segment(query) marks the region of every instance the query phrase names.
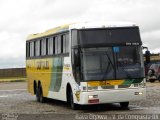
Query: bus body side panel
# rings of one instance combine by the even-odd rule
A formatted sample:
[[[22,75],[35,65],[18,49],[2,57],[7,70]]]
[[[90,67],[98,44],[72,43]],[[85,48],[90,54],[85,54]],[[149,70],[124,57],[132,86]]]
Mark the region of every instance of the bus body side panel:
[[[51,70],[52,62],[50,58],[46,58],[48,59],[37,59],[27,60],[27,69],[28,85],[28,89],[31,94],[34,94],[34,82],[35,80],[38,86],[38,82],[40,82],[43,89],[43,96],[46,97],[47,97],[49,89],[51,77]]]
[[[33,68],[34,62],[33,64],[34,60],[27,60],[26,63],[26,71],[27,75],[28,87],[28,92],[32,94],[33,95],[34,94],[34,90],[33,85],[34,80],[33,75],[34,77],[33,70],[34,72]]]
[[[66,89],[67,83],[68,83],[72,84],[74,81],[72,73],[72,70],[70,61],[70,57],[56,57],[52,58],[42,59],[37,59],[27,60],[27,71],[28,85],[28,89],[29,93],[34,94],[34,82],[35,80],[38,86],[38,82],[40,82],[43,90],[43,96],[45,97],[66,101]]]
[[[71,62],[70,57],[64,57],[63,59],[63,63],[59,71],[58,69],[57,71],[61,73],[54,74],[53,70],[54,71],[53,69],[52,73],[53,72],[52,74],[51,83],[49,91],[48,98],[58,99],[59,100],[66,101],[66,89],[67,83],[68,83],[72,84],[74,81],[72,73],[71,65],[70,60]],[[56,88],[57,86],[58,88],[58,89]],[[57,75],[60,74],[59,76]],[[56,62],[55,64],[57,64]],[[56,70],[56,68],[54,69]],[[57,81],[59,82],[56,82]]]

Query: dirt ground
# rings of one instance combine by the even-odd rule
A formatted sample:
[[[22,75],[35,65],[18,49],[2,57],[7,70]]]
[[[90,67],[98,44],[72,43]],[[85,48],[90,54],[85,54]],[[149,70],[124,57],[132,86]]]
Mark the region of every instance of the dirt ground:
[[[90,114],[98,115],[101,114],[110,115],[121,114],[119,115],[128,114],[160,114],[160,82],[150,83],[149,82],[145,85],[147,85],[147,99],[142,101],[134,102],[130,102],[129,108],[128,109],[124,109],[120,108],[119,104],[108,104],[102,105],[88,106],[84,106],[79,109],[81,110],[71,110],[69,106],[64,102],[54,100],[50,100],[49,99],[47,103],[40,103],[36,102],[35,97],[35,96],[30,95],[27,91],[27,83],[25,82],[12,82],[8,83],[0,83],[0,113],[1,117],[0,118],[19,115],[20,116],[15,119],[17,120],[19,118],[26,120],[30,118],[35,119],[41,119],[44,117],[47,119],[53,119],[53,114],[55,119],[61,119],[63,120],[67,118],[71,119],[81,119],[79,117],[82,117],[81,115]],[[80,116],[77,118],[77,114],[78,115]]]

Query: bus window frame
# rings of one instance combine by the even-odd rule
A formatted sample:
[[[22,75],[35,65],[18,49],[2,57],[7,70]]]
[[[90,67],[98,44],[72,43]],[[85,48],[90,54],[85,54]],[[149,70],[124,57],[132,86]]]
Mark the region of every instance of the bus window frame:
[[[72,49],[69,46],[70,43],[68,42],[70,42],[69,37],[69,33],[70,35],[69,31],[67,31],[65,32],[59,33],[51,35],[44,37],[34,39],[26,41],[26,59],[36,59],[50,57],[56,57],[60,56],[64,57],[69,56],[69,54],[70,50],[68,49]],[[35,47],[35,54],[31,56],[30,54],[31,44],[33,42],[35,42],[34,46],[35,45],[36,45],[36,42],[39,41],[39,50],[40,48],[39,52],[40,51],[39,55],[35,55],[37,54],[36,46]],[[60,47],[58,52],[58,43],[56,43],[56,39],[58,39],[58,37],[61,38],[61,36],[65,36],[65,46],[63,47],[62,44],[63,46],[62,42],[59,42],[59,45]],[[46,52],[47,50],[48,48],[48,55],[47,52],[44,54],[46,55],[42,55],[42,52],[44,52],[42,46],[43,41],[45,38],[45,41],[48,37],[48,44],[46,43]],[[49,54],[49,42],[51,38],[53,41],[53,53],[51,54]],[[59,39],[60,41],[62,40],[60,39]],[[61,50],[64,49],[63,51]],[[62,46],[63,48],[61,48]]]

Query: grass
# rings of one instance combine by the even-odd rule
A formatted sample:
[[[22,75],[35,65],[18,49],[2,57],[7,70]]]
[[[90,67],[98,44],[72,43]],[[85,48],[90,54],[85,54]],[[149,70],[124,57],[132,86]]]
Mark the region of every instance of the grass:
[[[25,82],[26,80],[26,78],[22,77],[11,77],[9,78],[0,78],[0,82]]]

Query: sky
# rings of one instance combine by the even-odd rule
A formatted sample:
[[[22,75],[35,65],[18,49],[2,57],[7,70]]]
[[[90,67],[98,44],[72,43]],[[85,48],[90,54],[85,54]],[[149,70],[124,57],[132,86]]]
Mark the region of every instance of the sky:
[[[1,14],[0,21],[0,68],[10,68],[25,67],[25,44],[26,38],[29,34],[42,32],[60,25],[76,22],[95,21],[124,21],[133,22],[137,24],[140,28],[140,32],[143,45],[148,47],[150,51],[156,53],[160,53],[160,9],[159,4],[160,6],[160,0],[0,0],[0,16]]]

